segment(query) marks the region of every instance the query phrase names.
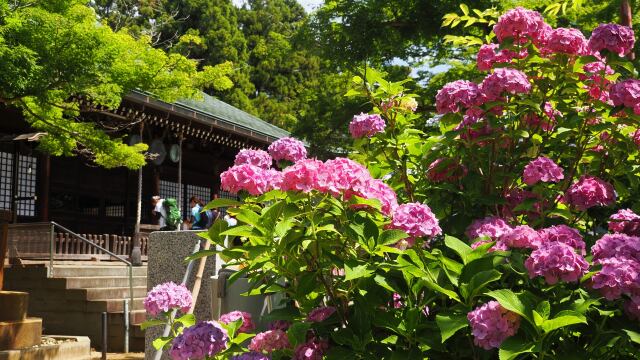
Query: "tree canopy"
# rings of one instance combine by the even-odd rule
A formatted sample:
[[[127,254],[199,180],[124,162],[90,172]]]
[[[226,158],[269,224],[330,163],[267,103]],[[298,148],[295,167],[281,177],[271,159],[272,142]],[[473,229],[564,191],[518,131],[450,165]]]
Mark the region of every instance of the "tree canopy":
[[[41,141],[41,147],[55,155],[89,154],[96,163],[106,167],[124,166],[135,168],[144,164],[146,145],[142,144],[131,146],[124,144],[120,138],[109,136],[97,124],[82,119],[81,112],[92,110],[82,107],[79,99],[87,99],[95,106],[118,107],[124,95],[135,89],[147,91],[166,101],[173,101],[181,97],[196,97],[200,88],[207,87],[223,90],[233,86],[228,76],[232,70],[232,65],[227,63],[199,68],[197,62],[176,53],[168,53],[153,47],[148,36],[135,38],[125,31],[116,32],[98,21],[95,11],[80,0],[0,1],[0,103],[20,109],[32,127],[48,134]]]

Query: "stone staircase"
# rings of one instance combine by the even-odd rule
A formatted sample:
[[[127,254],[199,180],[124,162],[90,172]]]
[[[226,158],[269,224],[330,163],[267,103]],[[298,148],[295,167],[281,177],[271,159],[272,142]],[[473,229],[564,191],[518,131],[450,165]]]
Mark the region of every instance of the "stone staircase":
[[[29,291],[29,315],[43,318],[43,330],[44,334],[89,336],[92,346],[100,351],[102,346],[101,313],[108,312],[108,352],[122,352],[124,348],[124,299],[129,299],[128,267],[117,264],[93,262],[89,263],[54,265],[53,277],[47,278],[47,267],[43,264],[31,264],[7,268],[5,274],[5,290]],[[147,291],[147,267],[133,267],[133,284],[134,300],[130,307],[130,351],[144,351],[144,334],[139,325],[144,321],[146,316],[143,306],[143,301]]]

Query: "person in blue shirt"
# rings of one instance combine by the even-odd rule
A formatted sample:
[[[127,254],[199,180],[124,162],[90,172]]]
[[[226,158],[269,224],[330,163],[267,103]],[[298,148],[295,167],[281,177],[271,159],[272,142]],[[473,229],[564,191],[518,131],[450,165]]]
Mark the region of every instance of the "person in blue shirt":
[[[204,206],[201,200],[195,196],[190,197],[190,221],[192,230],[202,230],[207,228],[208,221],[208,217],[206,212],[201,212]]]

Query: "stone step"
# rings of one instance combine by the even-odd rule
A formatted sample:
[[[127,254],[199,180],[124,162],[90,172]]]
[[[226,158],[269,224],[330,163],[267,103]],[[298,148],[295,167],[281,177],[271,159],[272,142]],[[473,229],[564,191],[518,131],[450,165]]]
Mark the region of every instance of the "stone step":
[[[142,323],[147,320],[147,315],[145,310],[134,310],[130,312],[130,325],[138,325]],[[109,313],[108,316],[110,325],[114,324],[120,326],[124,326],[124,319],[122,311],[117,313]]]
[[[128,266],[118,266],[114,265],[104,266],[98,265],[86,266],[62,265],[60,266],[54,266],[53,273],[53,277],[76,277],[105,276],[128,276]],[[132,270],[133,276],[147,276],[147,266],[142,266],[140,267],[133,267]]]
[[[87,289],[90,288],[120,287],[129,287],[129,276],[96,276],[94,277],[64,277],[66,289],[83,288]],[[132,278],[133,282],[133,286],[141,286],[145,287],[147,286],[146,282],[147,280],[146,276],[135,276]],[[53,280],[62,280],[60,279],[50,279]]]
[[[104,299],[125,299],[130,297],[129,290],[131,289],[128,286],[124,287],[110,287],[98,288],[76,289],[68,289],[69,292],[74,291],[82,292],[87,295],[83,297],[87,300]],[[147,292],[146,286],[133,286],[133,296],[134,298],[146,296]]]
[[[87,302],[86,307],[87,311],[102,312],[121,312],[124,310],[124,306],[123,299],[95,299]],[[144,309],[143,303],[144,297],[134,298],[133,306],[130,305],[131,311],[140,310]]]

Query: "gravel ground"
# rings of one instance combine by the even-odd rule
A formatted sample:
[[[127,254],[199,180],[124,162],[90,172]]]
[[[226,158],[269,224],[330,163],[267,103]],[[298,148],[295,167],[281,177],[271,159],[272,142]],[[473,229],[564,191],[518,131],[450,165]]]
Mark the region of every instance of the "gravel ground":
[[[107,359],[110,360],[143,360],[144,358],[144,353],[126,353],[128,354],[120,353],[107,353]],[[100,360],[101,358],[101,352],[97,352],[93,350],[92,349],[91,355],[91,359],[94,360]]]

